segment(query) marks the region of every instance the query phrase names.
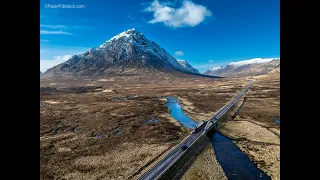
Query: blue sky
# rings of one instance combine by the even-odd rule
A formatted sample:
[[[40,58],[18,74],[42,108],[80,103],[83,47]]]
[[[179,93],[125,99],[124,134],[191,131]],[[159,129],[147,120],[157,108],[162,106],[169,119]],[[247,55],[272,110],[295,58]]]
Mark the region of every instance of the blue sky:
[[[40,70],[43,71],[68,59],[73,55],[82,53],[92,47],[98,46],[112,37],[130,28],[135,28],[142,33],[149,39],[157,43],[177,59],[186,60],[201,72],[213,67],[227,64],[234,61],[245,60],[255,58],[273,58],[280,57],[280,0],[274,0],[169,0],[165,1],[157,0],[41,0],[40,5]],[[62,8],[73,5],[80,8]]]

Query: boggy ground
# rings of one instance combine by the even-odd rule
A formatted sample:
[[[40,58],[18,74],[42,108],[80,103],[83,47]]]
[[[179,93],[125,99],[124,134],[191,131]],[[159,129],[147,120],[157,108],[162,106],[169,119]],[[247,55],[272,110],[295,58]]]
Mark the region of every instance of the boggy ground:
[[[162,157],[188,134],[190,130],[184,128],[171,117],[164,101],[161,101],[161,97],[170,96],[177,96],[181,98],[187,114],[192,116],[196,121],[207,118],[212,114],[217,111],[237,94],[247,82],[245,79],[216,79],[190,76],[186,77],[175,77],[168,75],[155,76],[151,74],[143,77],[127,75],[92,78],[76,78],[70,77],[63,79],[40,79],[40,179],[130,179],[149,168],[152,163]],[[158,122],[144,123],[144,121],[157,118]]]
[[[280,68],[278,68],[268,74],[255,77],[256,81],[245,96],[244,98],[246,98],[238,112],[237,116],[232,120],[231,119],[223,126],[218,130],[223,134],[232,138],[241,150],[248,155],[251,160],[256,163],[259,168],[261,169],[273,179],[277,180],[280,179]]]

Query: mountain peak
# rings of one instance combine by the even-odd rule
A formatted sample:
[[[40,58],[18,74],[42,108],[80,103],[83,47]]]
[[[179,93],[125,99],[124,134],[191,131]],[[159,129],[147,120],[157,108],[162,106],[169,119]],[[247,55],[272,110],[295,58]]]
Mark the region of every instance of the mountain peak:
[[[115,40],[120,40],[120,39],[125,41],[129,41],[131,44],[133,41],[137,41],[143,39],[141,40],[145,40],[145,38],[143,34],[134,28],[130,28],[132,29],[129,29],[123,32],[118,34],[119,35],[114,36],[98,47],[101,48],[105,48],[107,45],[108,44]]]
[[[132,29],[129,29],[121,33],[120,33],[117,35],[111,38],[110,40],[122,38],[120,37],[127,37],[127,38],[132,36],[135,35],[139,35],[137,34],[143,35],[143,34],[134,28],[130,28]]]
[[[113,37],[117,37],[128,36],[139,34],[143,34],[141,33],[137,30],[134,28],[130,28],[132,29],[129,29]]]
[[[74,56],[67,61],[52,68],[50,68],[46,74],[53,75],[63,73],[67,73],[83,75],[100,75],[107,74],[111,72],[116,73],[121,73],[128,70],[137,72],[141,69],[145,69],[161,71],[170,73],[179,71],[185,73],[199,73],[192,66],[185,62],[181,64],[163,48],[154,42],[148,39],[141,33],[134,28],[125,31],[113,37],[101,45],[90,49],[86,52],[82,54]]]
[[[127,31],[124,31],[128,33],[133,33],[138,32],[135,28],[130,28],[132,29],[128,29]]]

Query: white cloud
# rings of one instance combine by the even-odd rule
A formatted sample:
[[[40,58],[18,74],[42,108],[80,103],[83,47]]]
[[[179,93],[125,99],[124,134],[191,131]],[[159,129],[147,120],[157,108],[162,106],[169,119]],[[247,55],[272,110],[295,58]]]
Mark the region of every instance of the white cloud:
[[[72,57],[72,55],[65,55],[61,56],[55,56],[54,59],[48,60],[50,59],[40,59],[40,70],[41,72],[45,72],[48,69],[57,65],[66,61]]]
[[[40,30],[40,34],[55,34],[70,35],[74,35],[70,33],[69,32],[61,31],[52,31],[44,30]]]
[[[40,42],[49,42],[49,40],[44,39],[40,39]]]
[[[134,20],[136,18],[134,17],[129,15],[128,14],[127,19]]]
[[[40,24],[40,27],[47,28],[59,29],[62,28],[67,28],[67,26],[61,25],[50,25]]]
[[[175,56],[183,56],[185,54],[181,51],[176,51],[175,54]]]
[[[210,63],[214,62],[212,61],[214,60],[209,60]]]
[[[161,22],[170,27],[178,27],[189,26],[193,27],[199,24],[204,21],[206,17],[210,17],[212,14],[210,10],[209,10],[204,6],[196,4],[189,0],[185,0],[182,5],[181,7],[177,8],[170,7],[168,6],[173,4],[171,3],[159,3],[159,1],[158,0],[154,0],[149,7],[148,6],[144,11],[153,12],[154,18],[148,22],[151,23],[157,23]]]
[[[40,24],[40,27],[43,28],[59,29],[69,29],[73,28],[74,29],[78,29],[91,28],[91,27],[80,25],[67,26],[63,25],[52,25],[44,24]]]

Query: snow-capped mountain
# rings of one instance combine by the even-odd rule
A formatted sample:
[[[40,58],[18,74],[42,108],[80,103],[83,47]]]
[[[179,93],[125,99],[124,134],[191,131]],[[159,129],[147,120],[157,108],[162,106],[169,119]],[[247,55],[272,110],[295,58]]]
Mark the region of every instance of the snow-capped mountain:
[[[260,64],[270,62],[273,60],[279,59],[280,60],[279,58],[254,58],[252,59],[246,60],[235,62],[230,63],[229,65],[240,66],[250,64]]]
[[[195,73],[199,73],[199,71],[193,67],[185,60],[177,59],[179,60],[177,60],[180,65],[185,68],[185,70]]]
[[[215,67],[208,69],[211,71],[215,71],[223,68],[223,66],[217,66],[219,67]]]
[[[140,32],[133,28],[119,34],[113,37],[99,46],[90,49],[86,52],[79,55],[75,55],[65,62],[47,70],[44,74],[51,76],[64,73],[78,75],[88,75],[90,76],[107,74],[111,72],[114,73],[119,73],[129,71],[137,71],[142,69],[146,69],[167,72],[179,71],[188,73],[185,68],[180,65],[174,57],[173,57],[153,41],[149,40]]]
[[[280,66],[280,58],[255,58],[253,59],[245,60],[243,61],[233,62],[225,66],[214,67],[204,72],[205,75],[220,76],[230,77],[233,76],[251,76],[265,74],[270,72],[276,68]]]

